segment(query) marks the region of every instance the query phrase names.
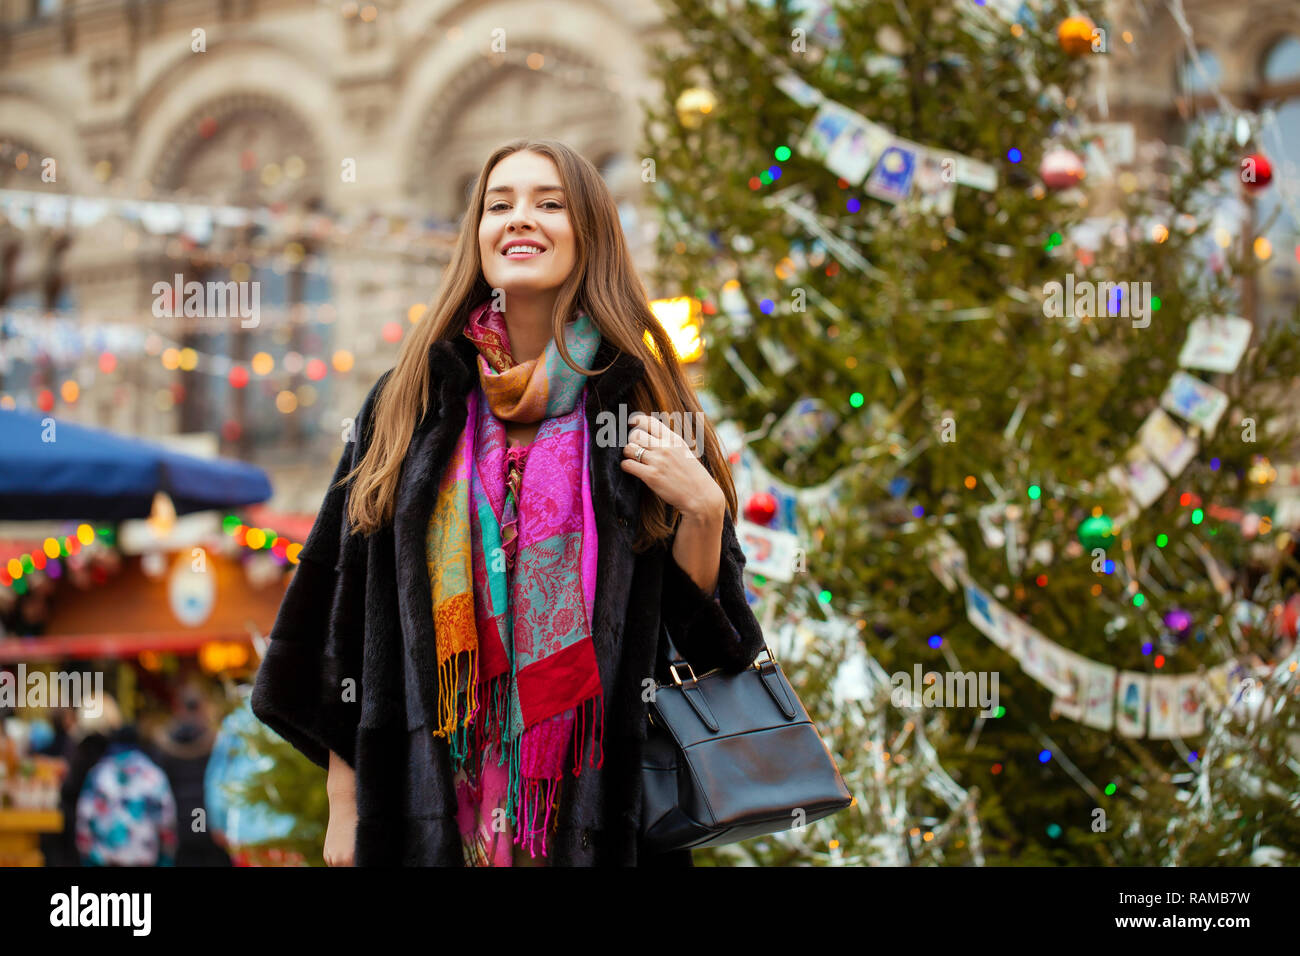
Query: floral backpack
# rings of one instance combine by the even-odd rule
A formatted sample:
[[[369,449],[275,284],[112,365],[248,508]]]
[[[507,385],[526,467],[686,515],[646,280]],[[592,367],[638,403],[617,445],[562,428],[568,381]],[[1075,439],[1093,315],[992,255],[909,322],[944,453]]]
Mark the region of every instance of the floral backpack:
[[[139,749],[110,749],[88,774],[77,802],[75,832],[76,846],[84,866],[174,866],[178,839],[175,801],[165,773]]]

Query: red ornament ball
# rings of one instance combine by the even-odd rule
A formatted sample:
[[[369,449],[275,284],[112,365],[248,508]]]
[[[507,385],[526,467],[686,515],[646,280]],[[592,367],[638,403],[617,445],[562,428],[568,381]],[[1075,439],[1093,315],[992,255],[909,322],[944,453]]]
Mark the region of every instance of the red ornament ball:
[[[1300,634],[1300,595],[1295,595],[1290,598],[1284,606],[1281,618],[1282,634],[1294,642]]]
[[[1258,191],[1268,186],[1271,182],[1273,175],[1271,164],[1263,154],[1255,153],[1243,158],[1241,165],[1241,176],[1243,184],[1249,191]]]
[[[760,492],[751,496],[744,509],[744,516],[746,520],[763,525],[768,525],[775,516],[777,509],[777,503],[775,497],[769,492]]]
[[[1050,150],[1044,155],[1039,168],[1039,174],[1045,186],[1055,191],[1063,190],[1078,185],[1085,177],[1085,168],[1083,160],[1075,153],[1067,149],[1058,148]]]

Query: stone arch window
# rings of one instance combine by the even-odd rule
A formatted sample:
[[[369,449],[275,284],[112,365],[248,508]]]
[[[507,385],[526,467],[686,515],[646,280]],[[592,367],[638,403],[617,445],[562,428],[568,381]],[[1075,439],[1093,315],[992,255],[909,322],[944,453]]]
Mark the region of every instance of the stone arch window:
[[[177,193],[195,198],[240,204],[305,203],[321,194],[324,171],[314,133],[297,113],[273,97],[253,93],[231,95],[200,106],[179,124],[166,152],[157,160],[150,183],[163,194]]]
[[[1288,34],[1273,43],[1266,53],[1261,66],[1261,79],[1267,85],[1289,83],[1300,83],[1300,36]]]
[[[1181,93],[1194,97],[1208,93],[1222,83],[1222,68],[1218,58],[1209,48],[1198,47],[1196,62],[1185,52],[1179,56],[1177,86]]]
[[[228,453],[259,460],[297,453],[313,427],[302,413],[283,414],[274,401],[280,391],[296,391],[308,383],[298,358],[286,369],[286,356],[324,353],[331,332],[314,321],[298,321],[317,310],[304,307],[327,301],[330,293],[323,261],[324,249],[306,234],[271,245],[259,225],[215,226],[200,241],[194,253],[164,264],[163,281],[180,272],[185,281],[255,284],[260,314],[259,323],[246,328],[237,317],[184,322],[166,319],[173,338],[203,354],[221,355],[246,368],[254,355],[264,351],[273,357],[275,372],[240,389],[231,389],[211,374],[181,378],[186,390],[177,414],[181,431],[216,431],[229,443]],[[178,124],[150,177],[155,198],[294,212],[318,210],[329,175],[337,175],[336,167],[326,168],[313,131],[305,119],[273,96],[252,92],[231,94],[200,105]]]
[[[496,147],[515,138],[542,137],[559,139],[580,150],[592,143],[606,142],[609,130],[619,128],[628,106],[608,84],[599,83],[600,68],[583,53],[548,41],[534,42],[520,38],[511,40],[511,47],[521,52],[521,60],[484,57],[469,64],[431,100],[407,163],[407,191],[434,217],[445,222],[458,222],[466,207],[465,179],[476,175],[484,159]],[[473,103],[472,109],[459,108],[466,103]]]

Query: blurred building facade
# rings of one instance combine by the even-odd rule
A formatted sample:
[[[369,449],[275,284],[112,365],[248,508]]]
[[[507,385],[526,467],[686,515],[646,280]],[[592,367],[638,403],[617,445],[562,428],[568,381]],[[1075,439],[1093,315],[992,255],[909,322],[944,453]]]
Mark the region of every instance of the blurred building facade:
[[[657,97],[647,45],[673,36],[655,0],[305,2],[290,0],[0,0],[0,189],[77,198],[76,206],[36,207],[0,221],[0,309],[16,318],[0,341],[0,401],[45,402],[69,418],[143,435],[209,430],[221,434],[223,451],[269,468],[283,510],[310,511],[318,505],[347,422],[435,290],[472,180],[490,148],[518,136],[549,136],[571,143],[602,170],[618,202],[639,267],[650,268],[655,228],[640,170],[641,100]],[[1300,8],[1291,0],[1251,0],[1234,6],[1185,0],[1203,63],[1235,106],[1277,103],[1283,154],[1300,160]],[[1190,67],[1182,34],[1162,4],[1120,1],[1113,18],[1140,33],[1140,53],[1112,35],[1100,87],[1107,102],[1080,106],[1135,125],[1137,140],[1180,141],[1194,122],[1213,113],[1218,100]],[[158,316],[156,282],[258,282],[260,317],[255,329],[238,319]],[[1285,247],[1257,293],[1270,302],[1294,301],[1296,257]],[[68,364],[24,360],[23,337],[65,357]]]
[[[222,435],[224,452],[261,463],[272,472],[280,508],[314,510],[350,417],[377,376],[392,365],[402,336],[436,289],[469,188],[490,148],[519,136],[555,136],[578,149],[601,169],[613,191],[640,266],[647,267],[652,239],[639,172],[637,97],[650,95],[645,43],[661,30],[654,2],[462,3],[432,2],[356,3],[97,0],[59,3],[6,0],[0,4],[0,188],[103,200],[136,200],[137,205],[42,209],[0,227],[0,305],[16,316],[71,315],[84,331],[128,325],[154,336],[105,335],[79,357],[54,322],[37,320],[42,342],[75,364],[77,373],[21,360],[23,335],[37,335],[29,321],[11,327],[0,392],[30,406],[47,390],[59,415],[143,435],[210,429]],[[157,281],[173,285],[176,274],[186,282],[258,282],[260,319],[155,315]],[[177,230],[149,220],[165,213],[146,202],[180,204],[185,223]],[[255,223],[220,214],[226,206],[262,211]],[[233,366],[252,370],[247,386],[231,388]]]

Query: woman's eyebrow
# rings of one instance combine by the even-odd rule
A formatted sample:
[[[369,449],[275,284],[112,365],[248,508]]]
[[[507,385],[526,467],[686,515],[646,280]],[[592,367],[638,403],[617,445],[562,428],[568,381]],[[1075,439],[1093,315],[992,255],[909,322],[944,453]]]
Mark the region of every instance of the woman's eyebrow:
[[[487,193],[512,193],[516,191],[513,186],[503,185],[488,188]],[[536,192],[563,192],[563,187],[556,185],[543,185],[536,187]]]

